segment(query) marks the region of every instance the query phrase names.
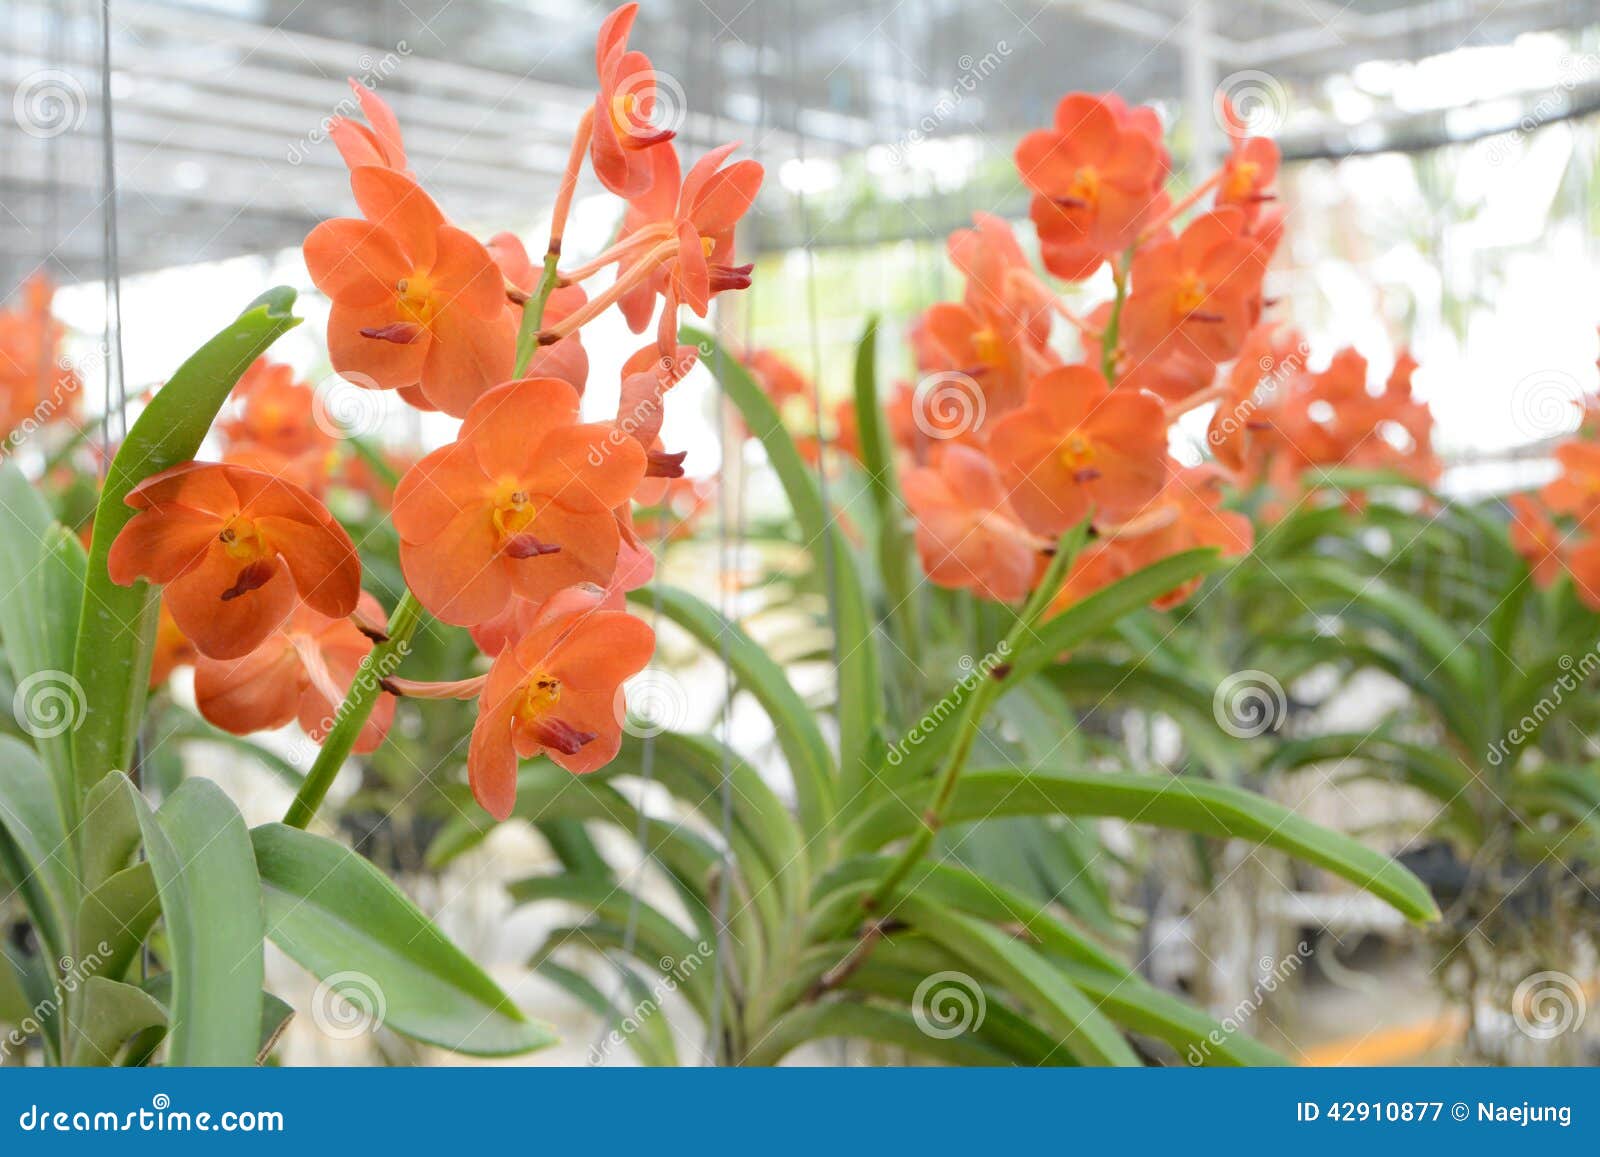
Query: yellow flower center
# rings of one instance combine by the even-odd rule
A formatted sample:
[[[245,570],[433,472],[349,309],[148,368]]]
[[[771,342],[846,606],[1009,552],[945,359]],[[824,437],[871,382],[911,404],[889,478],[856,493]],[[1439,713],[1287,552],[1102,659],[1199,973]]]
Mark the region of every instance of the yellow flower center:
[[[1253,162],[1241,162],[1234,166],[1227,185],[1227,195],[1235,200],[1244,198],[1252,192],[1260,171],[1260,164]]]
[[[524,687],[522,697],[517,707],[517,716],[527,723],[537,722],[549,714],[559,702],[561,697],[561,681],[551,675],[541,672],[535,674]]]
[[[1193,272],[1185,274],[1177,290],[1174,301],[1175,311],[1181,315],[1186,315],[1198,309],[1207,300],[1208,288]]]
[[[433,290],[430,278],[424,273],[419,271],[406,278],[401,279],[397,284],[399,313],[404,320],[426,327],[430,323],[435,311]]]
[[[1072,199],[1081,202],[1087,207],[1093,207],[1097,204],[1102,180],[1097,170],[1092,166],[1085,166],[1077,169],[1067,195]]]
[[[971,339],[976,355],[984,364],[992,366],[999,365],[1003,360],[1003,346],[1000,338],[992,328],[985,328],[975,332]]]
[[[229,557],[243,564],[255,562],[269,556],[271,551],[253,521],[239,516],[229,520],[217,537],[223,545]]]
[[[1078,431],[1074,431],[1063,440],[1058,450],[1059,461],[1070,471],[1075,473],[1092,468],[1096,456],[1093,444],[1088,438]]]
[[[531,496],[514,481],[501,481],[495,496],[492,518],[495,529],[502,541],[512,538],[524,532],[537,519],[538,509]]]
[[[630,135],[636,132],[641,119],[639,97],[634,92],[619,92],[612,97],[610,113],[613,125],[618,134]]]

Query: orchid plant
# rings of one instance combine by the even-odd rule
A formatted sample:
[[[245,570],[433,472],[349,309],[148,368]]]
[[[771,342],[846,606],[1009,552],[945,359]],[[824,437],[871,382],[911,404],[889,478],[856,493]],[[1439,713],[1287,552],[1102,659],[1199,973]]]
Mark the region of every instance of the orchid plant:
[[[263,989],[267,940],[329,985],[355,971],[383,993],[388,1029],[462,1054],[523,1054],[552,1040],[369,859],[322,833],[330,787],[353,755],[381,770],[400,708],[447,734],[429,768],[453,807],[427,858],[437,868],[513,816],[540,826],[562,867],[513,885],[513,900],[578,903],[581,937],[555,935],[535,957],[542,972],[618,1023],[641,1060],[676,1061],[678,1039],[657,1020],[640,1029],[625,1004],[692,957],[710,965],[678,978],[715,1063],[773,1064],[812,1040],[848,1037],[956,1063],[1135,1063],[1195,1052],[1211,1063],[1271,1063],[1277,1055],[1147,981],[1123,955],[1124,939],[960,862],[961,832],[1008,817],[1108,818],[1275,848],[1372,892],[1418,922],[1437,915],[1426,888],[1388,858],[1232,784],[1083,763],[1062,681],[1079,669],[1079,649],[1155,606],[1175,606],[1250,545],[1249,523],[1222,505],[1221,467],[1174,465],[1168,427],[1236,389],[1211,379],[1264,335],[1261,278],[1280,231],[1271,143],[1242,137],[1220,172],[1175,201],[1167,193],[1170,162],[1153,112],[1076,93],[1017,151],[1048,273],[1078,281],[1110,265],[1113,300],[1083,316],[1029,267],[1008,227],[986,218],[951,241],[967,295],[929,313],[912,338],[918,369],[954,380],[975,418],[951,425],[912,391],[879,397],[875,326],[862,339],[848,414],[862,485],[840,503],[779,415],[784,367],[678,324],[752,282],[734,238],[762,183],[762,167],[722,145],[683,170],[672,133],[655,124],[655,70],[630,43],[635,4],[607,17],[596,40],[596,100],[578,123],[541,263],[510,233],[482,241],[451,222],[408,167],[400,123],[381,97],[357,85],[363,117],[332,124],[360,216],[323,221],[304,242],[310,279],[331,300],[327,355],[342,376],[460,421],[451,442],[411,461],[330,433],[314,392],[264,355],[296,323],[291,290],[269,290],[156,389],[105,462],[87,547],[16,464],[0,466],[0,630],[20,700],[54,679],[83,704],[61,728],[34,712],[0,758],[0,875],[28,923],[0,968],[0,1016],[45,1060],[77,1064],[248,1064],[268,1056],[291,1010]],[[736,616],[662,581],[636,509],[669,536],[682,522],[683,454],[661,444],[664,399],[697,361],[707,364],[788,497],[788,529],[824,581],[833,691],[820,713]],[[178,665],[192,664],[199,724],[170,734],[237,738],[297,722],[319,747],[283,818],[251,829],[220,786],[192,776],[156,792],[151,719],[170,707],[159,688]],[[626,681],[652,661],[659,618],[713,652],[771,720],[778,757],[760,769],[724,735],[626,735]],[[624,365],[614,418],[586,418],[584,327],[614,306],[645,343]],[[561,247],[571,203],[585,168],[623,202],[617,238],[593,259],[573,264]],[[989,1011],[960,1036],[930,1018],[930,982],[953,971],[977,985]],[[660,871],[671,905],[597,852],[590,828],[620,827]],[[570,944],[605,950],[624,971],[620,997],[564,960]],[[962,670],[930,641],[955,621],[979,624],[964,642],[993,658]],[[1077,362],[1051,341],[1056,316],[1079,338]],[[670,817],[647,809],[641,781],[676,800]]]

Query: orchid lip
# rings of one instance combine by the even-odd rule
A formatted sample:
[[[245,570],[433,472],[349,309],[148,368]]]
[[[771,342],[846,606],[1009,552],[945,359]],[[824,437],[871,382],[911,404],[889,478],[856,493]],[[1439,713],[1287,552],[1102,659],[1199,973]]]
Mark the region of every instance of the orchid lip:
[[[645,477],[676,478],[684,475],[683,463],[687,455],[687,451],[671,453],[657,450],[649,450],[646,455],[647,463]]]
[[[509,558],[522,559],[558,553],[562,548],[557,544],[545,543],[531,534],[512,535],[505,543],[504,549]]]
[[[397,322],[379,327],[364,327],[359,331],[362,336],[370,339],[386,341],[396,344],[411,344],[422,334],[422,327],[414,323],[406,322]]]
[[[222,592],[220,597],[222,601],[231,601],[263,586],[274,576],[276,568],[269,560],[258,560],[247,565],[239,571],[233,586]]]
[[[532,724],[530,728],[535,738],[541,745],[555,750],[567,755],[575,755],[585,745],[598,737],[595,733],[581,731],[558,719],[545,719]]]

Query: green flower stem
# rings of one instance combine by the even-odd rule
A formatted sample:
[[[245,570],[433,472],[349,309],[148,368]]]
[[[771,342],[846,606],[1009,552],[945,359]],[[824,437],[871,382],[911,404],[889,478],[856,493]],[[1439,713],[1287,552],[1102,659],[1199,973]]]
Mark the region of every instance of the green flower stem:
[[[376,703],[381,690],[380,680],[392,674],[409,649],[409,643],[426,613],[414,595],[408,588],[397,605],[388,625],[388,638],[374,647],[361,664],[344,701],[335,713],[334,722],[315,761],[285,815],[284,824],[302,829],[308,826],[354,746]]]
[[[535,293],[525,304],[517,337],[516,358],[514,366],[514,378],[521,378],[538,347],[538,337],[546,304],[557,283],[558,277],[557,266],[559,259],[559,249],[552,248],[546,255],[543,265],[543,272]]]
[[[1001,690],[1003,675],[996,672],[986,674],[966,699],[959,733],[940,771],[922,815],[923,822],[879,884],[863,898],[862,905],[869,913],[880,911],[894,896],[897,889],[928,849],[944,821],[957,784],[988,711]],[[1089,519],[1063,534],[1046,572],[1006,637],[1000,654],[1008,658],[1018,652],[1060,590],[1074,558],[1088,537]]]

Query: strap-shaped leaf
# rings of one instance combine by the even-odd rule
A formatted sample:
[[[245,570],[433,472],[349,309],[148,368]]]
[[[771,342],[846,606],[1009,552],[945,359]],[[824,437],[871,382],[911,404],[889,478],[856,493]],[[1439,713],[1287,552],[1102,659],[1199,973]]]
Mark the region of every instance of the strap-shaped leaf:
[[[98,976],[87,978],[79,989],[74,1007],[70,1063],[79,1066],[101,1067],[113,1065],[125,1044],[136,1035],[146,1030],[167,1026],[167,1012],[157,1000],[139,987]]]
[[[913,894],[897,905],[897,912],[920,932],[975,970],[980,986],[988,978],[1002,986],[1034,1012],[1041,1026],[1054,1037],[1061,1048],[1084,1064],[1137,1066],[1141,1063],[1136,1053],[1103,1013],[1064,974],[1030,946],[1012,938],[991,925]]]
[[[875,1041],[954,1066],[998,1066],[1013,1063],[1007,1054],[981,1042],[973,1035],[931,1037],[910,1013],[870,1003],[832,1001],[796,1007],[777,1019],[750,1051],[745,1063],[753,1066],[774,1064],[805,1043],[836,1038]]]
[[[967,772],[958,784],[948,816],[950,823],[1017,815],[1053,814],[1107,817],[1221,838],[1240,838],[1271,847],[1333,872],[1386,901],[1413,921],[1437,920],[1439,912],[1426,887],[1402,865],[1346,836],[1307,821],[1286,808],[1242,789],[1194,778],[1106,772],[1076,773],[1043,769],[1030,773],[1008,769]],[[902,800],[883,801],[865,815],[851,843],[879,847],[910,832],[920,819]]]
[[[57,796],[50,776],[33,749],[12,737],[0,735],[0,826],[15,849],[19,862],[8,869],[53,957],[70,955],[69,916],[76,902],[77,886],[69,838],[59,809]]]
[[[825,507],[812,468],[806,463],[772,403],[745,368],[707,333],[688,327],[682,331],[682,340],[699,346],[708,365],[754,435],[761,441],[770,463],[786,493],[807,548],[814,555],[818,571],[831,575],[839,697],[841,795],[847,797],[868,780],[883,738],[883,697],[876,639],[856,561],[832,511]]]
[[[124,788],[136,802],[147,858],[158,889],[165,926],[172,985],[167,1061],[171,1065],[223,1066],[252,1064],[257,1053],[264,967],[261,892],[248,831],[235,805],[218,786],[206,779],[187,779],[155,814],[124,776]]]
[[[78,625],[72,672],[93,709],[72,736],[71,750],[79,795],[112,770],[129,768],[145,699],[159,603],[158,591],[142,580],[124,588],[112,583],[106,570],[110,545],[135,512],[124,503],[128,493],[144,478],[195,456],[216,415],[246,368],[299,320],[290,313],[296,293],[281,286],[257,298],[240,317],[191,356],[157,392],[128,433],[108,469],[97,509]]]
[[[488,1056],[524,1054],[555,1042],[551,1028],[530,1019],[386,877],[366,859],[334,841],[280,824],[267,824],[251,831],[265,899],[268,937],[335,993],[348,993],[376,1027],[379,1022],[404,1035],[462,1053]]]
[[[90,700],[72,673],[74,641],[86,563],[84,549],[76,537],[55,521],[41,494],[10,461],[0,464],[0,592],[0,638],[18,690],[19,717],[49,769],[65,816],[71,816],[71,744],[74,730],[86,725]]]
[[[160,900],[150,862],[140,862],[112,876],[84,896],[77,915],[78,969],[80,973],[96,974],[120,981],[161,911]]]
[[[643,1065],[655,1067],[677,1067],[677,1056],[667,1012],[661,1005],[660,995],[651,991],[632,969],[622,969],[620,975],[628,1003],[620,1008],[589,978],[552,960],[544,960],[537,968],[538,974],[568,993],[605,1021],[608,1030],[590,1052],[593,1060],[603,1062],[620,1044],[630,1049]]]
[[[835,810],[834,789],[835,769],[830,751],[815,718],[814,712],[795,691],[783,669],[735,623],[731,623],[706,602],[679,588],[660,586],[639,593],[667,618],[679,625],[712,653],[725,658],[740,683],[755,696],[772,721],[777,739],[793,778],[801,819],[808,834],[823,833]]]

